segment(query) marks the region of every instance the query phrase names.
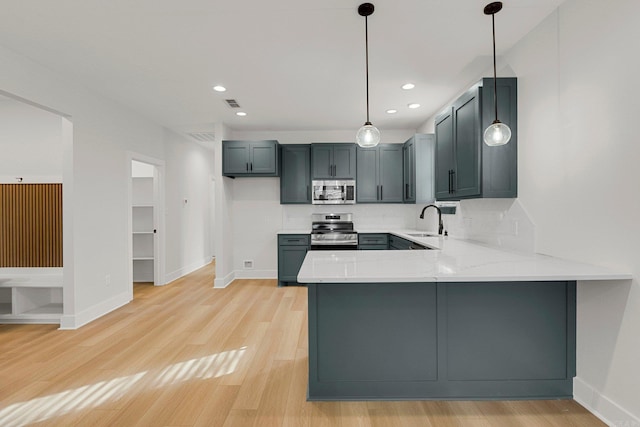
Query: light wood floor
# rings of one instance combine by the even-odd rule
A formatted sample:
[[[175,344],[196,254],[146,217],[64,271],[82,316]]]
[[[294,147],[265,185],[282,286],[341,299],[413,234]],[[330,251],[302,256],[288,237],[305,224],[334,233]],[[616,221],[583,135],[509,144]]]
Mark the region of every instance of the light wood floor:
[[[0,325],[0,426],[24,425],[61,426],[289,426],[293,427],[312,426],[484,426],[604,426],[599,420],[573,401],[452,402],[444,401],[377,402],[306,402],[307,367],[306,287],[277,288],[275,280],[239,280],[226,289],[213,289],[213,266],[208,266],[167,286],[136,285],[134,302],[76,331],[60,331],[49,325]]]

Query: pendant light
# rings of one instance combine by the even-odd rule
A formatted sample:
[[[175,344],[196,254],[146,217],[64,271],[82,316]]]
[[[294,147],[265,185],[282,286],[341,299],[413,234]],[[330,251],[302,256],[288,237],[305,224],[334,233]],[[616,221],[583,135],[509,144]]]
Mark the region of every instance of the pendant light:
[[[367,17],[374,13],[374,5],[370,3],[363,3],[358,8],[358,14],[365,17],[365,39],[366,61],[366,100],[367,116],[365,124],[359,129],[356,135],[356,143],[361,147],[367,148],[377,146],[380,141],[380,131],[370,122],[369,115],[369,76],[368,53],[368,22]]]
[[[492,15],[493,39],[493,59],[494,81],[494,97],[495,119],[493,122],[484,132],[483,138],[485,143],[489,146],[499,146],[508,143],[511,137],[511,129],[505,124],[498,119],[497,94],[497,83],[496,60],[495,26],[495,14],[502,9],[502,2],[493,2],[484,7],[484,15]]]

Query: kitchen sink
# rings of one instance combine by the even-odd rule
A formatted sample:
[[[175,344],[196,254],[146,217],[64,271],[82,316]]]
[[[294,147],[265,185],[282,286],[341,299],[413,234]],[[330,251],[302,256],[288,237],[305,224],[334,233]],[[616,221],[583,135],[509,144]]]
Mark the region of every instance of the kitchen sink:
[[[437,237],[440,235],[433,233],[407,233],[408,236],[417,237]]]

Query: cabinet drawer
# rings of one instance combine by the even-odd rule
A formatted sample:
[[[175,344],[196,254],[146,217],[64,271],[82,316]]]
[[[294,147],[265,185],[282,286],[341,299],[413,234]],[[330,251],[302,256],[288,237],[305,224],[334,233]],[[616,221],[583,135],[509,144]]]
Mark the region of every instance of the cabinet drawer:
[[[278,245],[286,245],[307,246],[310,244],[310,235],[292,234],[287,234],[283,235],[278,235]]]
[[[388,245],[388,234],[376,234],[370,233],[372,234],[363,233],[365,234],[358,234],[358,246],[371,245]]]

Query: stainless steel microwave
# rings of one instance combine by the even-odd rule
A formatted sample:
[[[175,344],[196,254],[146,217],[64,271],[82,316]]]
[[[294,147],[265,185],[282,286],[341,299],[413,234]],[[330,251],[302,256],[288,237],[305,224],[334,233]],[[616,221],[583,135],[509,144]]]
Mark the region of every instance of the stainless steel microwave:
[[[355,180],[312,180],[312,204],[355,204]]]

